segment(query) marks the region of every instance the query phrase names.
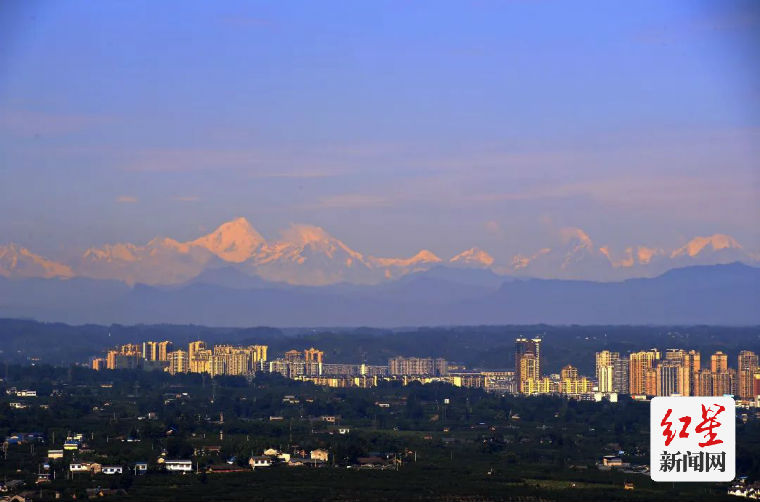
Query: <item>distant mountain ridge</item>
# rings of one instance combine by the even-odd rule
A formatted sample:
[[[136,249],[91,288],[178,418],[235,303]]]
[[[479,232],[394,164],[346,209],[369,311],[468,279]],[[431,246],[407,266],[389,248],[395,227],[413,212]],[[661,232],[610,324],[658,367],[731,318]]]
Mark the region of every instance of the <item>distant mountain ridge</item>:
[[[424,248],[409,258],[379,257],[358,252],[319,226],[295,224],[282,231],[279,239],[267,240],[243,217],[224,223],[209,234],[184,242],[160,236],[145,244],[117,243],[88,249],[73,263],[62,263],[43,257],[15,244],[0,246],[0,276],[11,278],[84,278],[116,280],[129,284],[180,285],[217,268],[232,267],[247,275],[269,282],[317,286],[341,283],[378,284],[443,265],[454,268],[487,269],[504,276],[568,279],[617,280],[635,277],[653,277],[673,268],[688,266],[740,262],[760,265],[760,256],[747,250],[732,237],[722,234],[694,238],[677,249],[669,250],[644,246],[632,246],[616,254],[607,246],[597,246],[583,230],[576,228],[561,229],[559,246],[543,248],[529,255],[516,255],[507,263],[501,263],[485,250],[473,246],[447,260]]]
[[[0,317],[26,318],[73,323],[173,323],[215,326],[372,326],[385,327],[435,325],[560,324],[671,324],[760,325],[760,269],[736,262],[724,265],[695,266],[671,270],[657,277],[608,282],[549,279],[504,278],[487,269],[453,268],[440,265],[427,270],[411,273],[399,279],[374,285],[342,283],[323,286],[308,286],[269,282],[232,267],[209,270],[182,285],[154,286],[139,284],[131,287],[120,281],[81,278],[61,279],[0,279]]]

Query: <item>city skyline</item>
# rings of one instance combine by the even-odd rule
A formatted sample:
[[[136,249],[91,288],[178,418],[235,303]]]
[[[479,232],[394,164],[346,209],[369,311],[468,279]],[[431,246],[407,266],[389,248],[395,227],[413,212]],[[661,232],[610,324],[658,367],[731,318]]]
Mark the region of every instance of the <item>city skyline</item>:
[[[543,372],[541,335],[521,336],[515,339],[513,366],[487,369],[470,368],[440,357],[397,355],[389,358],[387,365],[374,365],[363,362],[329,362],[323,351],[313,347],[301,350],[291,349],[268,359],[268,345],[237,346],[224,343],[211,346],[202,340],[188,342],[186,351],[181,345],[174,347],[171,341],[146,341],[141,344],[130,343],[108,350],[105,358],[93,357],[88,364],[96,371],[126,369],[160,370],[172,374],[192,373],[207,374],[212,378],[221,375],[241,376],[251,380],[260,372],[278,373],[287,378],[329,387],[376,387],[382,382],[397,381],[403,384],[444,382],[457,387],[481,388],[490,392],[531,396],[551,394],[562,395],[577,399],[618,402],[618,395],[629,395],[637,401],[656,396],[734,396],[740,400],[756,404],[760,398],[760,366],[757,353],[744,349],[738,352],[735,366],[730,364],[728,355],[720,349],[706,357],[703,365],[700,351],[677,348],[634,350],[622,355],[618,351],[603,350],[595,353],[595,374],[593,378],[582,374],[572,363],[564,364],[557,373]]]

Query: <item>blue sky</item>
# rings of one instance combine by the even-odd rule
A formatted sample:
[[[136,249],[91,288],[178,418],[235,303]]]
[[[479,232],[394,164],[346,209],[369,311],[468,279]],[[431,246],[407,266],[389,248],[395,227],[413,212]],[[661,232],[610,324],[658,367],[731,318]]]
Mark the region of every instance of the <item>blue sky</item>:
[[[91,245],[119,241],[144,242],[159,234],[188,240],[232,217],[245,216],[268,238],[292,222],[320,225],[358,250],[379,255],[408,255],[425,246],[446,257],[477,244],[499,258],[552,244],[562,226],[582,227],[598,244],[620,249],[629,245],[675,246],[696,235],[728,232],[749,248],[760,249],[760,72],[760,7],[757,2],[540,2],[153,2],[43,2],[10,0],[0,5],[0,242],[17,242],[48,255],[74,254]]]

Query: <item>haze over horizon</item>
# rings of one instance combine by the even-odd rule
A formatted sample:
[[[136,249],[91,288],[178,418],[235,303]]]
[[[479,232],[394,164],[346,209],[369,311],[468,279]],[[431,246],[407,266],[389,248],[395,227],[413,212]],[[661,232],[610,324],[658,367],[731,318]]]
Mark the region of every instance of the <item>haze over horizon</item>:
[[[502,265],[589,238],[596,256],[605,248],[618,264],[641,246],[669,255],[699,236],[737,245],[755,257],[760,249],[760,112],[760,77],[752,63],[758,59],[760,10],[755,2],[638,3],[622,6],[602,3],[560,4],[548,9],[539,3],[387,3],[333,8],[307,3],[255,5],[246,2],[162,4],[140,2],[93,4],[77,1],[60,4],[8,1],[0,11],[0,67],[0,245],[15,243],[47,258],[68,263],[79,260],[85,250],[115,243],[145,244],[158,235],[186,243],[213,231],[220,224],[243,215],[268,242],[286,242],[293,224],[318,226],[364,256],[409,259],[425,248],[444,261],[475,246]],[[593,271],[578,272],[579,277],[596,277]]]

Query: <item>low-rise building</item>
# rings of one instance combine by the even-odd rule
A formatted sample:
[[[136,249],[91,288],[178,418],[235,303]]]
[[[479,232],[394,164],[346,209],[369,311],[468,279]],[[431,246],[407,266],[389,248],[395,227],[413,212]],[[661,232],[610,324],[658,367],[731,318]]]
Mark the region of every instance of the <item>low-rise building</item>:
[[[112,466],[102,466],[101,472],[104,474],[109,475],[123,474],[123,467],[121,466],[116,466],[110,465]]]
[[[98,463],[80,462],[72,462],[69,466],[69,471],[73,473],[78,473],[89,472],[95,474],[100,473],[102,469],[102,465]]]
[[[38,432],[26,433],[21,432],[12,434],[5,438],[5,440],[9,445],[18,444],[30,443],[35,442],[44,442],[44,435]]]
[[[252,469],[268,467],[271,467],[273,461],[271,456],[252,456],[249,460],[249,465]]]
[[[747,484],[746,479],[737,481],[728,488],[727,493],[730,495],[752,499],[760,499],[760,482],[756,482],[752,484]]]
[[[623,466],[623,462],[621,458],[617,456],[611,455],[607,455],[602,458],[602,465],[610,467],[619,467]]]
[[[193,469],[191,460],[165,460],[164,463],[165,469],[170,472],[192,472]]]
[[[322,467],[327,465],[325,461],[320,459],[309,458],[301,457],[291,457],[288,463],[288,466],[293,467]]]

